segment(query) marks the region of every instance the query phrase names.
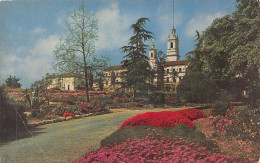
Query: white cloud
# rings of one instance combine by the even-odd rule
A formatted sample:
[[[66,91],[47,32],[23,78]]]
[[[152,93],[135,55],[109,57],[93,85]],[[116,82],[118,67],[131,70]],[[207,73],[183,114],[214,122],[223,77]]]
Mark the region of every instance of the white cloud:
[[[44,33],[44,32],[47,30],[39,27],[37,27],[31,32],[34,34],[40,35]]]
[[[190,20],[188,24],[187,23],[186,32],[186,36],[190,37],[194,37],[196,33],[196,30],[200,32],[201,32],[207,28],[213,21],[214,19],[223,17],[226,13],[217,12],[211,15],[206,14],[202,14]]]
[[[44,74],[48,72],[52,72],[51,62],[53,61],[53,51],[55,47],[59,41],[59,36],[57,35],[51,35],[45,38],[42,38],[36,41],[33,47],[28,48],[22,47],[18,48],[17,52],[24,53],[28,53],[28,55],[27,55],[18,61],[18,66],[17,70],[20,75],[22,79],[28,81],[29,83],[29,84],[25,86],[30,86],[30,83],[41,78]]]
[[[120,11],[117,3],[113,3],[107,8],[105,8],[101,10],[96,13],[96,17],[98,21],[99,30],[98,33],[99,37],[96,43],[96,49],[99,50],[109,50],[118,49],[123,46],[127,44],[131,34],[129,30],[129,29],[132,23],[133,24],[136,19],[135,16],[128,14],[124,13],[120,13]]]

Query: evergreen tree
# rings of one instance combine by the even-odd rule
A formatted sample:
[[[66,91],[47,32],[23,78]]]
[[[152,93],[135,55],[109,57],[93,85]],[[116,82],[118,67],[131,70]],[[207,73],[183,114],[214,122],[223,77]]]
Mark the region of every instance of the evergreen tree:
[[[6,86],[8,87],[17,88],[21,88],[21,84],[19,83],[20,79],[19,77],[9,75],[11,76],[5,80]]]
[[[144,43],[144,42],[148,40],[153,39],[153,33],[145,29],[146,28],[145,23],[150,20],[147,18],[139,18],[136,23],[131,26],[131,29],[133,29],[134,35],[129,39],[129,43],[128,45],[121,48],[124,53],[128,53],[124,56],[124,60],[121,63],[126,70],[123,75],[124,75],[124,79],[123,86],[131,90],[133,95],[133,102],[135,99],[137,91],[139,91],[143,93],[147,92],[152,86],[149,82],[151,77],[152,77],[152,72],[148,61],[148,57],[146,55],[146,50],[148,46]]]

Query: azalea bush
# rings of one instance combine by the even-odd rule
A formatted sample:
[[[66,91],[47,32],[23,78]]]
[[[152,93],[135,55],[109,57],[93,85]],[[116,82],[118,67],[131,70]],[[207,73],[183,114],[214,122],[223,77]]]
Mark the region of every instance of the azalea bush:
[[[93,100],[92,102],[84,103],[79,105],[79,109],[80,108],[82,113],[86,114],[87,113],[92,113],[97,112],[106,111],[110,110],[106,107],[106,103],[99,100]]]
[[[149,135],[143,139],[128,139],[127,141],[113,147],[104,147],[97,151],[91,153],[87,155],[83,158],[75,162],[87,163],[88,162],[131,162],[135,163],[152,162],[188,162],[186,163],[195,162],[249,162],[256,161],[256,159],[246,160],[238,156],[231,156],[225,155],[218,153],[214,153],[206,148],[207,147],[202,147],[195,143],[176,137],[174,138],[166,137],[162,134],[158,134],[154,136]]]
[[[74,117],[76,115],[74,114],[69,113],[65,113],[64,112],[63,117]]]
[[[203,133],[204,133],[207,138],[214,140],[219,147],[221,151],[227,154],[234,155],[234,154],[249,158],[260,158],[259,151],[259,132],[256,125],[260,123],[250,119],[255,116],[251,117],[244,113],[250,111],[246,109],[231,108],[227,111],[225,116],[219,115],[215,117],[211,117],[203,119],[199,119],[194,121],[198,129]],[[246,122],[244,116],[247,116],[248,122]]]
[[[126,126],[135,127],[141,125],[157,127],[173,127],[177,124],[179,123],[187,125],[189,127],[195,126],[193,125],[195,124],[191,121],[193,120],[201,118],[205,118],[207,116],[202,111],[195,109],[187,109],[189,110],[178,111],[174,112],[174,111],[151,112],[147,112],[142,114],[139,114],[133,117],[128,119],[129,120],[124,121],[120,128],[121,129],[125,127]]]

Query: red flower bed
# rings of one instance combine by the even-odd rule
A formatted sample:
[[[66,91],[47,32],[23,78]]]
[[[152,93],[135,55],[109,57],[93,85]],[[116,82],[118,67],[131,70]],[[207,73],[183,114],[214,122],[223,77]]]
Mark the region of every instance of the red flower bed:
[[[190,109],[186,110],[183,110],[175,112],[173,111],[152,112],[148,112],[141,114],[139,114],[133,117],[128,119],[129,120],[124,121],[120,128],[121,129],[125,127],[126,126],[135,127],[141,125],[157,127],[173,127],[177,124],[179,123],[187,125],[189,127],[195,126],[193,125],[195,124],[191,121],[193,120],[201,118],[205,118],[207,116],[202,111],[195,109]]]
[[[69,116],[73,117],[76,115],[74,114],[69,113],[65,113],[64,112],[63,117],[71,117]]]
[[[187,110],[182,110],[175,112],[177,113],[191,120],[191,121],[202,118],[206,118],[207,116],[205,113],[197,109],[185,109]]]
[[[129,120],[124,121],[120,128],[121,129],[126,126],[135,127],[141,125],[151,126],[156,127],[174,127],[177,123],[181,123],[186,125],[189,127],[195,126],[194,125],[194,123],[192,121],[185,117],[172,111],[164,111],[160,112],[148,112],[141,114],[139,114],[133,117],[128,119]]]

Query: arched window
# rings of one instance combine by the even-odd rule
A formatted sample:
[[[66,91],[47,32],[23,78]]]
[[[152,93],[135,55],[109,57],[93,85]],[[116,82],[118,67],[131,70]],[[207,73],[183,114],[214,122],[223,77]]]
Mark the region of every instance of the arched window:
[[[171,42],[171,48],[173,48],[173,42]]]
[[[153,57],[153,53],[151,53],[151,57]]]

